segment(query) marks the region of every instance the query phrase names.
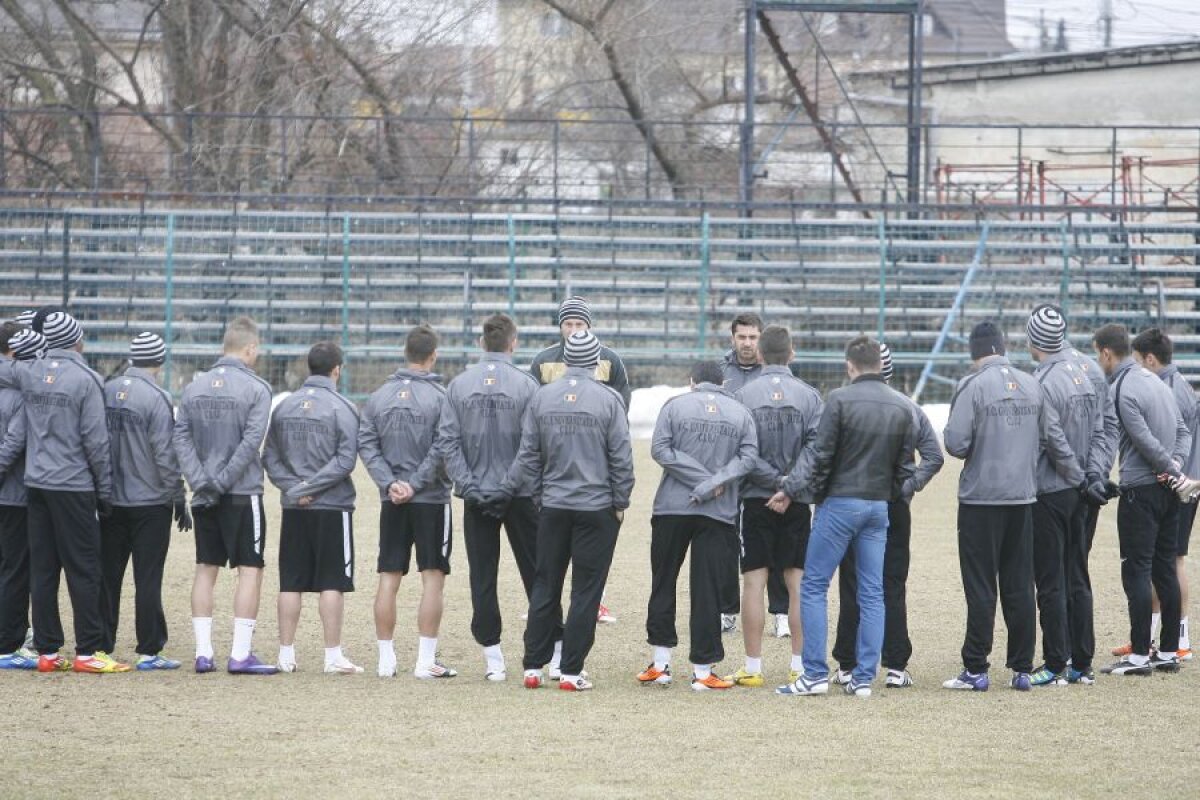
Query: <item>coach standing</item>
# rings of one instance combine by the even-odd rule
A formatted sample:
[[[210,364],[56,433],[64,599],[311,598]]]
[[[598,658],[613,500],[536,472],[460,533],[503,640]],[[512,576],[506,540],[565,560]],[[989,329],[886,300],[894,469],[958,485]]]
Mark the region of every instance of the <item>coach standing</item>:
[[[118,627],[122,585],[126,569],[132,557],[135,591],[136,666],[138,670],[172,670],[180,667],[180,662],[160,655],[169,638],[162,602],[162,584],[173,518],[183,532],[192,528],[178,462],[173,446],[174,411],[170,397],[156,382],[167,351],[162,337],[145,331],[131,340],[130,365],[121,376],[108,381],[104,389],[113,472],[113,512],[102,521],[103,595],[108,650],[114,649]]]
[[[563,356],[568,368],[562,379],[539,389],[530,403],[524,419],[520,449],[492,504],[502,508],[518,489],[541,477],[542,505],[536,543],[537,567],[525,637],[524,686],[535,689],[544,683],[542,667],[550,661],[562,614],[562,592],[568,567],[572,567],[571,601],[563,632],[560,689],[570,691],[590,690],[593,686],[583,673],[584,662],[594,641],[597,607],[603,593],[624,512],[629,504],[634,481],[631,445],[625,407],[618,392],[599,382],[595,375],[602,348],[595,336],[583,330],[568,338]]]

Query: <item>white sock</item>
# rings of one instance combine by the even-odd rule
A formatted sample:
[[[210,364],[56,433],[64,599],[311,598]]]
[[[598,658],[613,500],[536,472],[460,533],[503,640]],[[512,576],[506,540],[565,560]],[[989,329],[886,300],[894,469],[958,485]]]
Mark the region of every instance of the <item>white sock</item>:
[[[562,641],[560,640],[555,642],[552,658],[549,665],[551,669],[560,669],[562,650]]]
[[[693,664],[693,673],[695,678],[702,680],[711,676],[712,664]]]
[[[139,664],[140,663],[146,662],[152,660],[156,657],[153,655],[140,654],[138,660]]]
[[[799,654],[794,654],[791,656],[790,667],[791,671],[803,671],[803,657]]]
[[[234,617],[233,642],[230,656],[235,660],[244,660],[250,656],[252,648],[252,640],[256,623],[255,619],[239,618]]]
[[[419,645],[417,665],[424,667],[432,666],[436,659],[437,637],[419,637],[419,638]]]
[[[338,645],[337,646],[325,648],[325,663],[327,666],[335,664],[343,658],[342,646]]]
[[[671,656],[671,649],[667,647],[653,646],[653,661],[655,669],[662,671],[669,667]]]
[[[214,654],[211,635],[212,629],[212,617],[194,617],[192,618],[196,648],[196,657],[205,657],[211,659]]]
[[[762,672],[762,658],[746,656],[745,661],[745,672],[752,674],[757,674]]]
[[[1151,641],[1157,641],[1161,630],[1161,613],[1157,612],[1152,613],[1151,636]]]
[[[284,645],[280,644],[279,651],[278,663],[295,663],[296,659],[294,645]]]
[[[381,666],[389,666],[394,668],[396,664],[396,653],[395,655],[393,640],[377,640],[379,655],[379,661]]]
[[[1146,665],[1149,661],[1149,656],[1146,655],[1131,654],[1127,657],[1131,664],[1140,665]]]
[[[500,645],[489,646],[482,648],[486,663],[486,671],[490,673],[506,672],[504,657]]]
[[[1180,623],[1180,632],[1178,650],[1186,650],[1190,649],[1190,641],[1188,619],[1186,616],[1181,618]]]

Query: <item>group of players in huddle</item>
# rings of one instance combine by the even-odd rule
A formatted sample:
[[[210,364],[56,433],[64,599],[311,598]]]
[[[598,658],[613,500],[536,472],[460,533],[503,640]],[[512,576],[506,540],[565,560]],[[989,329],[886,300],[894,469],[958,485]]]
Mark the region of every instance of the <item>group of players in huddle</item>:
[[[344,594],[354,590],[353,472],[360,458],[380,494],[378,585],[374,606],[379,676],[395,676],[396,595],[414,560],[421,579],[416,678],[453,678],[458,672],[439,661],[437,645],[453,542],[450,496],[461,497],[476,638],[488,681],[507,679],[497,585],[503,526],[528,600],[522,683],[578,691],[593,688],[583,665],[593,643],[610,565],[634,483],[625,366],[591,331],[591,311],[581,297],[571,297],[558,310],[562,341],[538,354],[528,372],[513,363],[519,332],[510,317],[496,314],[482,323],[480,359],[443,387],[434,330],[418,325],[405,339],[405,363],[358,408],[337,391],[345,356],[334,342],[319,342],[308,353],[309,378],[273,409],[271,387],[254,372],[261,342],[253,320],[236,318],[225,329],[222,357],[185,387],[177,409],[159,383],[167,343],[149,331],[131,340],[129,368],[105,382],[83,361],[83,329],[65,309],[26,311],[0,333],[0,668],[88,672],[178,669],[169,657],[161,585],[172,526],[195,531],[196,565],[191,599],[196,673],[217,670],[212,638],[215,583],[222,566],[237,570],[228,672],[259,675],[298,670],[295,640],[304,593],[318,593],[326,673],[362,673],[342,648]],[[832,681],[854,696],[868,697],[881,662],[887,687],[912,687],[906,601],[912,499],[943,467],[942,445],[921,407],[887,386],[893,369],[886,345],[858,336],[846,347],[848,385],[825,397],[794,374],[791,333],[744,313],[731,324],[733,348],[723,361],[699,362],[690,371],[690,391],[668,401],[657,419],[650,454],[663,469],[651,516],[651,591],[645,620],[651,661],[636,679],[651,686],[671,684],[678,576],[690,551],[690,687],[699,691],[765,685],[762,642],[768,607],[792,641],[790,673],[779,694],[824,695]],[[1032,311],[1027,327],[1033,376],[1010,364],[1001,331],[984,322],[970,336],[973,371],[959,384],[942,440],[948,453],[965,461],[959,485],[958,541],[968,613],[961,674],[943,683],[950,689],[986,691],[997,597],[1005,609],[1012,688],[1095,682],[1091,591],[1087,562],[1100,508],[1117,495],[1123,584],[1129,600],[1130,640],[1106,672],[1133,675],[1175,671],[1189,656],[1183,559],[1199,493],[1195,394],[1172,364],[1171,339],[1154,328],[1131,339],[1122,325],[1106,325],[1092,337],[1097,361],[1071,348],[1062,311],[1045,304]],[[264,476],[280,491],[278,658],[269,664],[252,651],[267,548]],[[122,581],[133,560],[137,662],[114,660]],[[722,636],[741,612],[745,665],[723,678],[714,671],[725,655]],[[826,596],[834,570],[839,573],[840,609],[832,675],[826,665]],[[66,657],[57,600],[64,573],[74,615],[75,657]],[[1032,666],[1040,612],[1044,664]],[[569,569],[573,580],[565,614],[562,595]],[[1120,482],[1108,481],[1119,453]]]

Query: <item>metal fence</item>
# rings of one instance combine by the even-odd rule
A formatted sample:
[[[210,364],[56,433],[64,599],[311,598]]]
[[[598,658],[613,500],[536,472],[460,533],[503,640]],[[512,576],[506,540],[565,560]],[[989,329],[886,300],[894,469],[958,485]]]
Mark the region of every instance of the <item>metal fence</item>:
[[[213,360],[225,323],[243,313],[260,321],[266,345],[262,370],[278,389],[293,387],[304,377],[303,355],[315,340],[342,342],[349,355],[345,389],[364,394],[397,365],[406,331],[419,321],[433,325],[442,336],[442,358],[453,372],[475,351],[481,319],[494,312],[510,313],[521,327],[521,361],[556,339],[555,310],[565,296],[581,293],[591,303],[598,335],[624,355],[636,384],[682,380],[685,361],[723,353],[732,317],[747,309],[792,329],[804,375],[819,383],[840,381],[842,347],[849,336],[863,331],[884,337],[898,355],[902,383],[910,386],[930,360],[952,375],[966,363],[960,337],[982,318],[994,319],[1011,333],[1017,351],[1027,311],[1039,301],[1058,301],[1068,308],[1077,345],[1086,347],[1087,331],[1107,321],[1167,326],[1185,355],[1200,345],[1197,276],[1200,224],[1153,216],[1134,222],[1076,214],[1049,221],[981,217],[969,220],[746,218],[711,215],[665,216],[314,212],[0,208],[0,303],[12,313],[46,304],[64,304],[84,321],[89,352],[103,369],[116,369],[131,335],[145,329],[165,331],[171,344],[167,384],[177,393],[194,369]],[[973,263],[972,280],[947,338],[939,333]]]

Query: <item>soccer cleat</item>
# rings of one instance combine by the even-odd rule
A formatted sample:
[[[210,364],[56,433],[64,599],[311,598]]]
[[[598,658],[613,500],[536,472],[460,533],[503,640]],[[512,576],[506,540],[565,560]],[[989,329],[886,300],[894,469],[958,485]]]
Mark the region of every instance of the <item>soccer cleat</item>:
[[[492,682],[504,682],[507,677],[506,670],[502,669],[485,672],[485,680]]]
[[[1152,674],[1155,668],[1149,663],[1136,664],[1129,660],[1130,656],[1125,656],[1118,661],[1100,669],[1103,674],[1119,675],[1140,676],[1148,676]]]
[[[737,623],[737,614],[721,614],[721,630],[723,634],[730,634],[736,631]]]
[[[793,669],[789,671],[789,683],[795,683],[799,679],[802,673],[798,670]]]
[[[986,692],[990,686],[990,682],[986,672],[976,674],[965,670],[959,676],[943,682],[943,688],[961,691],[971,691]]]
[[[22,649],[10,654],[0,655],[0,670],[36,670],[38,667],[38,658],[35,654],[31,656]]]
[[[775,638],[789,638],[791,633],[787,614],[775,614]]]
[[[1013,675],[1010,682],[1010,688],[1019,691],[1030,691],[1032,688],[1031,673],[1017,671]]]
[[[457,671],[440,663],[435,661],[433,664],[424,666],[418,665],[414,668],[413,675],[419,679],[436,679],[453,678],[457,676]]]
[[[561,680],[562,674],[560,666],[552,662],[547,669],[549,679],[553,681]]]
[[[1059,674],[1052,671],[1046,666],[1042,665],[1030,675],[1030,683],[1034,686],[1066,686],[1069,682],[1067,674],[1065,670]]]
[[[708,676],[701,678],[693,675],[691,682],[691,690],[696,691],[723,690],[732,688],[735,684],[732,680],[724,679],[710,672]]]
[[[1111,649],[1111,654],[1116,657],[1122,658],[1133,653],[1131,643],[1127,643],[1125,644]]]
[[[762,687],[766,684],[762,672],[754,673],[749,672],[744,668],[740,668],[732,675],[724,679],[730,681],[735,685],[756,688]]]
[[[294,657],[289,659],[281,654],[276,663],[278,670],[283,673],[295,673],[298,669],[298,665]]]
[[[669,665],[666,665],[662,670],[658,670],[652,662],[641,672],[636,676],[638,681],[644,685],[654,685],[669,686],[673,681]]]
[[[902,670],[888,669],[885,681],[885,688],[904,688],[914,686],[914,682],[910,673],[906,670]]]
[[[861,684],[852,680],[843,686],[843,692],[847,695],[865,699],[871,697],[872,690],[869,684]]]
[[[571,676],[563,675],[559,681],[558,688],[563,691],[576,692],[587,691],[593,689],[593,684],[588,680],[586,675]]]
[[[41,673],[62,672],[70,671],[72,667],[71,661],[58,653],[39,655],[37,666],[37,671]]]
[[[775,689],[776,694],[788,696],[811,696],[828,694],[829,682],[826,677],[812,677],[802,674],[794,682],[780,686]]]
[[[830,682],[836,685],[848,685],[852,679],[852,673],[849,671],[844,671],[839,668],[834,674]]]
[[[1090,669],[1083,671],[1078,670],[1073,667],[1069,667],[1067,671],[1067,683],[1091,686],[1095,684],[1095,673]]]
[[[103,651],[97,651],[89,656],[77,655],[72,666],[73,671],[78,673],[101,674],[131,672],[131,667],[127,664],[119,662]]]
[[[545,678],[541,670],[525,670],[524,674],[523,683],[524,687],[528,689],[537,689],[544,685]]]
[[[1151,655],[1149,664],[1154,670],[1169,673],[1177,673],[1180,669],[1180,661],[1175,652],[1169,653],[1165,653],[1154,651]]]
[[[365,671],[363,668],[353,663],[344,655],[334,661],[325,663],[324,670],[324,674],[341,674],[345,675],[352,674],[359,674]]]
[[[197,674],[201,674],[214,672],[216,668],[212,658],[207,656],[196,656],[194,663],[194,670]]]
[[[609,624],[617,622],[617,618],[608,607],[602,603],[598,606],[597,621],[601,623]]]
[[[279,673],[278,666],[261,662],[255,654],[251,653],[244,659],[235,659],[230,657],[227,662],[227,671],[231,674],[272,675]]]
[[[1185,649],[1181,649],[1177,651],[1177,656],[1180,662],[1184,662],[1192,660],[1193,656],[1192,649],[1191,651],[1190,647]]]
[[[143,656],[136,662],[136,670],[141,671],[172,670],[181,668],[181,662],[166,658],[160,654],[150,656]]]

